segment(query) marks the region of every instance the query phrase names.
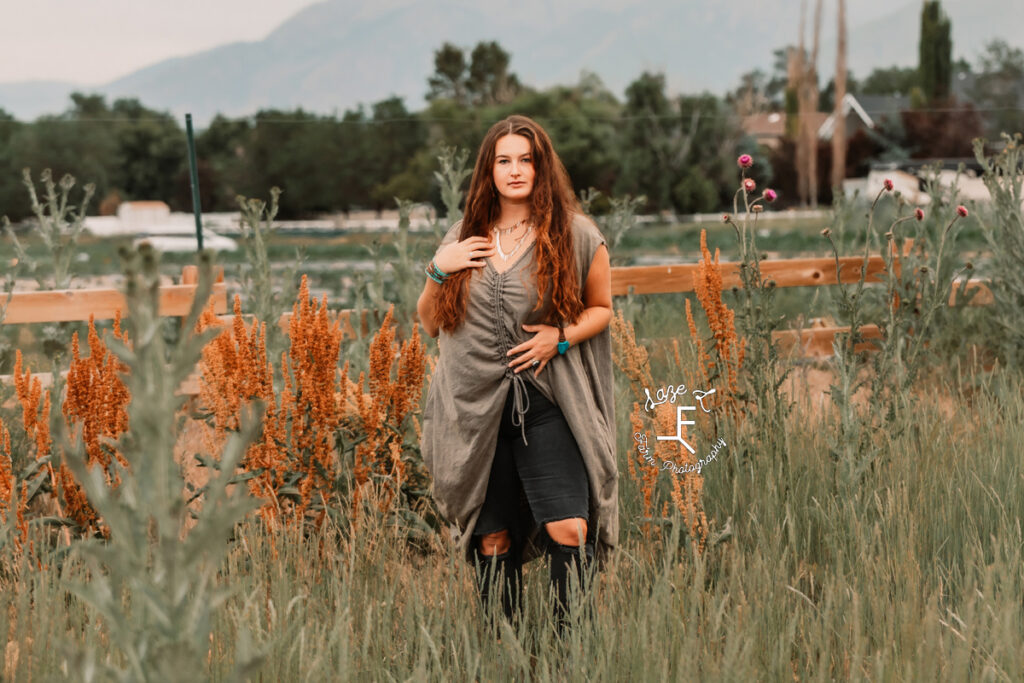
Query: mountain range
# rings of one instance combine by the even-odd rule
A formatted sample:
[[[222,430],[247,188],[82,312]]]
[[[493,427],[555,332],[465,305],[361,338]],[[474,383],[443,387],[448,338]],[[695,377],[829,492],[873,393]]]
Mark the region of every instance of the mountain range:
[[[99,87],[84,87],[71,83],[38,81],[0,85],[0,107],[22,120],[67,109],[69,93],[76,90],[106,94],[109,98],[136,97],[149,107],[168,110],[179,116],[190,110],[201,127],[217,113],[243,117],[263,108],[297,108],[329,114],[399,94],[413,110],[421,108],[436,49],[447,40],[469,49],[480,40],[496,40],[512,54],[511,69],[524,83],[538,87],[576,83],[584,71],[596,73],[616,95],[644,70],[664,72],[671,92],[708,91],[721,94],[737,86],[741,74],[756,69],[770,74],[773,68],[772,50],[798,42],[799,10],[796,0],[748,0],[744,2],[690,2],[667,0],[627,3],[620,0],[523,0],[514,4],[485,4],[467,0],[380,0],[372,5],[358,0],[326,0],[299,11],[260,41],[229,44],[192,55],[163,60]],[[849,68],[855,76],[864,77],[875,67],[916,64],[921,0],[852,0],[849,4]],[[942,5],[952,20],[954,57],[974,62],[984,43],[999,37],[1018,47],[1024,42],[1024,3],[1019,0],[946,0]],[[819,69],[824,84],[834,69],[835,36],[834,3],[826,1]]]

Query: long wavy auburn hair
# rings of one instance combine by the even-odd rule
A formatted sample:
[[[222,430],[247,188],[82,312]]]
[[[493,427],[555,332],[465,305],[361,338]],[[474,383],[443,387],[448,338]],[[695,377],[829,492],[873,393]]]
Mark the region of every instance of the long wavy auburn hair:
[[[581,212],[565,167],[557,155],[545,130],[536,122],[526,116],[514,115],[493,125],[481,143],[471,181],[458,240],[462,241],[472,236],[490,237],[492,228],[500,217],[500,196],[493,179],[497,141],[507,135],[520,135],[530,140],[532,162],[535,172],[529,219],[535,228],[536,285],[538,293],[549,292],[553,316],[567,325],[575,323],[584,309],[580,294],[571,226],[574,214]],[[458,328],[465,319],[469,279],[478,268],[466,268],[451,275],[440,288],[435,309],[436,318],[441,329],[450,332]],[[539,296],[534,310],[539,309],[546,297]]]

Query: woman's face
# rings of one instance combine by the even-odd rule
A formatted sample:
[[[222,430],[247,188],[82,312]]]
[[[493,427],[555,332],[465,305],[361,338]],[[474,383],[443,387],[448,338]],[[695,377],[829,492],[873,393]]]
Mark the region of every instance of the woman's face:
[[[504,200],[523,201],[528,199],[532,193],[535,174],[532,156],[532,147],[529,139],[521,135],[507,134],[496,141],[493,179],[498,192]]]

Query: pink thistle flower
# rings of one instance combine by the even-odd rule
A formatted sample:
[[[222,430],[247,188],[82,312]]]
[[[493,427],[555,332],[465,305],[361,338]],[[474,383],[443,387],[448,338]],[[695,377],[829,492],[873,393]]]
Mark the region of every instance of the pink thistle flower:
[[[886,191],[893,191],[894,187],[894,182],[890,179],[886,178],[883,183],[884,187]]]
[[[753,161],[752,157],[748,154],[743,154],[738,157],[737,162],[738,166],[742,168],[749,168],[753,165]]]
[[[743,184],[744,190],[748,193],[753,193],[756,188],[756,182],[750,178],[745,178]]]
[[[962,205],[958,205],[956,211],[959,217],[968,217],[969,213],[966,207]]]
[[[925,215],[923,209],[919,208],[916,208],[914,214],[917,221],[923,221]]]
[[[774,202],[777,198],[777,194],[774,190],[769,188],[764,190],[763,196],[765,200],[769,203]]]

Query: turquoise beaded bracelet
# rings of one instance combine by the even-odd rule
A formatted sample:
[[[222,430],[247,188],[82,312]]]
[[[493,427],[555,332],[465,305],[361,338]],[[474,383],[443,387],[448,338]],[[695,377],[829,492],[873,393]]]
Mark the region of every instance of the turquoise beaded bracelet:
[[[435,262],[432,260],[425,269],[427,276],[440,285],[447,279],[448,275],[444,273],[437,267]]]
[[[432,272],[428,266],[425,270],[427,276],[438,284],[443,284],[443,280],[439,278]]]

